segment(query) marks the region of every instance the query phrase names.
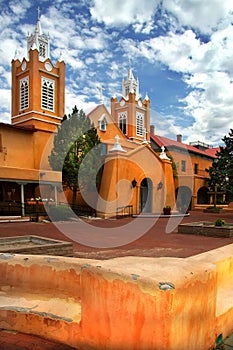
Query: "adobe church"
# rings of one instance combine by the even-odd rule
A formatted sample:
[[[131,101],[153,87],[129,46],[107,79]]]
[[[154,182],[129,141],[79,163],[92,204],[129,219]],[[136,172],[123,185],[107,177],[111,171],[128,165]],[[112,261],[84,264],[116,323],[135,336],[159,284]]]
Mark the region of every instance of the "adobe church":
[[[147,95],[142,100],[139,89],[139,81],[134,76],[131,66],[128,71],[128,75],[122,82],[122,97],[118,100],[114,95],[111,99],[111,112],[106,108],[100,95],[100,103],[88,115],[97,129],[104,151],[102,155],[103,173],[99,193],[90,194],[81,193],[86,204],[90,206],[94,205],[98,215],[102,217],[110,217],[128,208],[135,214],[144,213],[161,213],[164,206],[170,206],[173,210],[177,210],[181,207],[192,208],[199,202],[208,202],[207,174],[203,171],[210,166],[215,156],[215,150],[197,145],[190,146],[183,144],[180,138],[175,141],[154,135],[150,126],[150,101]],[[46,197],[57,203],[66,199],[62,189],[62,176],[61,172],[52,171],[48,162],[48,157],[53,146],[53,137],[65,113],[64,107],[65,101],[65,62],[61,59],[54,65],[50,58],[50,37],[43,34],[39,16],[35,30],[27,39],[27,50],[28,56],[21,61],[17,58],[12,59],[12,109],[11,124],[0,123],[0,205],[1,215],[8,213],[17,203],[22,216],[27,215],[25,204],[33,198],[39,197],[45,189]]]

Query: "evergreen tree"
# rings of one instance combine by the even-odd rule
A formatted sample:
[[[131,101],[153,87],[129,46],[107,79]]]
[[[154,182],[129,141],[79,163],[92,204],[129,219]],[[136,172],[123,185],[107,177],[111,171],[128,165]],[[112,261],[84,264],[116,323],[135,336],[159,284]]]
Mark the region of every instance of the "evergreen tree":
[[[224,136],[223,141],[225,144],[225,146],[220,146],[220,150],[217,153],[217,158],[213,162],[212,166],[208,169],[205,169],[209,172],[210,178],[208,181],[209,187],[212,191],[221,191],[225,192],[229,201],[233,201],[233,129],[231,129],[228,136]]]
[[[79,111],[75,105],[71,114],[64,116],[61,124],[58,128],[57,133],[54,138],[53,148],[49,157],[49,162],[52,169],[58,171],[62,171],[62,182],[64,187],[70,189],[73,193],[72,204],[75,204],[78,189],[82,187],[85,190],[90,191],[96,188],[99,180],[95,170],[99,168],[100,160],[100,147],[96,147],[100,142],[96,129],[89,119],[82,110]],[[79,179],[79,169],[84,159],[85,157],[83,168],[85,168],[84,174]]]

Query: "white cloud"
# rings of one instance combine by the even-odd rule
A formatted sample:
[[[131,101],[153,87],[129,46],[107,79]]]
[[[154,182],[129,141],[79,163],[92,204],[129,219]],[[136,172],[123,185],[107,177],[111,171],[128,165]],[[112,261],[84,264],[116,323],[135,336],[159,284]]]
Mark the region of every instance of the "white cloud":
[[[22,18],[25,14],[27,11],[27,10],[31,5],[30,1],[26,0],[21,0],[20,2],[10,1],[9,3],[9,7],[16,17],[17,18]]]
[[[0,90],[0,94],[1,98],[0,97],[1,105],[1,119],[0,121],[3,122],[10,123],[11,117],[9,110],[9,106],[11,105],[11,90],[9,89],[5,89],[1,88]]]
[[[161,110],[168,111],[168,115],[159,117],[158,132],[167,136],[173,133],[181,133],[189,140],[201,139],[205,141],[206,137],[214,141],[221,138],[232,125],[233,110],[231,104],[233,100],[232,89],[233,74],[232,53],[233,42],[232,9],[232,0],[207,0],[146,0],[91,0],[91,7],[87,10],[87,2],[83,0],[78,3],[59,0],[49,5],[47,1],[42,1],[40,5],[42,10],[41,21],[43,32],[50,34],[52,60],[57,61],[61,51],[67,68],[66,87],[66,107],[72,108],[75,104],[89,108],[91,98],[98,102],[98,93],[95,85],[99,82],[104,84],[106,100],[114,93],[120,93],[122,76],[128,63],[128,58],[132,58],[133,66],[142,67],[142,71],[136,70],[141,76],[141,85],[148,89],[143,75],[148,61],[161,70],[170,70],[178,73],[187,89],[185,98],[180,99],[180,116],[176,109],[173,113],[170,100],[164,104]],[[8,2],[0,0],[2,7],[0,15],[1,64],[0,69],[1,81],[0,101],[1,109],[1,119],[8,120],[10,113],[10,63],[17,49],[19,59],[26,55],[26,35],[33,32],[35,27],[30,17],[33,11],[35,21],[37,17],[36,8],[39,4],[23,0],[18,4],[13,0]],[[151,71],[151,81],[148,81],[149,89],[155,93],[159,87]],[[162,123],[164,118],[167,126]],[[160,13],[156,12],[159,7]]]
[[[133,24],[133,27],[136,33],[150,34],[150,33],[153,29],[154,28],[154,24],[153,20],[150,20],[144,23],[136,22],[138,23]]]
[[[117,26],[134,24],[139,23],[139,24],[148,23],[155,13],[156,9],[160,2],[159,0],[149,0],[145,1],[137,0],[107,0],[109,1],[101,0],[93,0],[94,5],[90,8],[90,12],[93,18],[94,19],[100,22],[104,22],[108,26]],[[146,31],[150,30],[148,26]]]
[[[73,93],[75,92],[68,88],[66,92],[65,107],[65,113],[67,114],[72,113],[72,109],[75,105],[79,108],[77,109],[83,109],[84,111],[89,110],[95,107],[96,107],[96,105],[95,103],[91,101],[92,102],[87,101],[87,96],[83,94],[84,95]]]
[[[122,40],[121,45],[127,52],[131,52],[133,56],[144,57],[152,63],[160,62],[171,70],[182,74],[187,87],[192,89],[185,98],[179,101],[185,106],[184,111],[187,116],[194,118],[193,125],[182,132],[187,138],[187,140],[200,139],[205,140],[207,136],[214,142],[225,134],[226,130],[233,127],[232,114],[233,116],[233,108],[232,104],[233,98],[233,71],[232,58],[233,36],[233,28],[231,24],[224,21],[225,25],[221,29],[217,30],[209,37],[209,41],[203,43],[193,30],[189,29],[182,32],[170,32],[165,35],[161,35],[138,43],[129,39]],[[173,125],[178,122],[175,119]]]
[[[201,74],[203,75],[195,74],[191,79],[191,83],[201,88],[194,90],[188,94],[184,101],[186,104],[186,111],[188,115],[191,115],[196,119],[193,125],[187,129],[186,134],[189,140],[193,140],[196,134],[203,142],[207,135],[211,135],[209,139],[215,143],[217,139],[221,139],[224,135],[226,130],[228,130],[233,127],[233,121],[232,117],[233,113],[233,107],[232,103],[233,99],[233,82],[225,72],[214,72],[211,74]]]
[[[154,133],[161,136],[167,137],[171,137],[174,139],[177,134],[182,134],[180,127],[176,125],[176,116],[174,115],[167,115],[165,116],[157,112],[158,111],[151,110],[150,116],[151,118],[151,125],[154,125],[155,128]]]
[[[205,33],[209,34],[216,29],[216,26],[223,24],[224,20],[232,16],[232,0],[222,0],[224,1],[216,0],[197,0],[176,0],[178,1],[170,0],[163,0],[163,6],[178,19],[181,26],[187,26],[198,29],[201,33]]]

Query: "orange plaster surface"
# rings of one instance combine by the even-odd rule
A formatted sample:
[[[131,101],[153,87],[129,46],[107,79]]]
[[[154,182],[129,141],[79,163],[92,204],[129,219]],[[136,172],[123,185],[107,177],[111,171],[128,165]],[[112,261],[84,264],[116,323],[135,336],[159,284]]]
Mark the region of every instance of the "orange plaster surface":
[[[53,257],[0,254],[0,328],[30,333],[65,343],[78,349],[165,350],[178,350],[182,349],[197,350],[212,350],[219,333],[226,337],[232,330],[232,319],[233,301],[230,293],[233,270],[232,258],[233,244],[189,258],[169,258],[125,257],[99,261],[97,260]]]

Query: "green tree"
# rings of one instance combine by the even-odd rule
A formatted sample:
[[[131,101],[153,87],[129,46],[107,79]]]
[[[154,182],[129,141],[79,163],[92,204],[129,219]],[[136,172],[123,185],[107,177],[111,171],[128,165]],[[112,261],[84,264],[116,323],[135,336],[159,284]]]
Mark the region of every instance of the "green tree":
[[[98,136],[97,131],[90,119],[82,110],[79,111],[75,105],[71,114],[64,116],[61,124],[58,128],[57,132],[54,138],[53,148],[49,157],[49,162],[52,169],[58,171],[62,171],[62,182],[64,187],[70,189],[73,193],[72,204],[76,203],[77,192],[79,188],[89,191],[94,190],[100,181],[99,176],[96,176],[96,172],[99,168],[100,160],[100,147],[98,147],[100,140]],[[79,170],[83,161],[84,174],[80,179]]]
[[[220,146],[220,150],[216,153],[217,157],[213,162],[212,166],[208,169],[206,169],[210,177],[208,181],[209,187],[211,191],[221,191],[225,192],[228,198],[228,202],[233,200],[233,129],[230,129],[229,136],[225,136],[222,140],[225,144],[225,146]]]

